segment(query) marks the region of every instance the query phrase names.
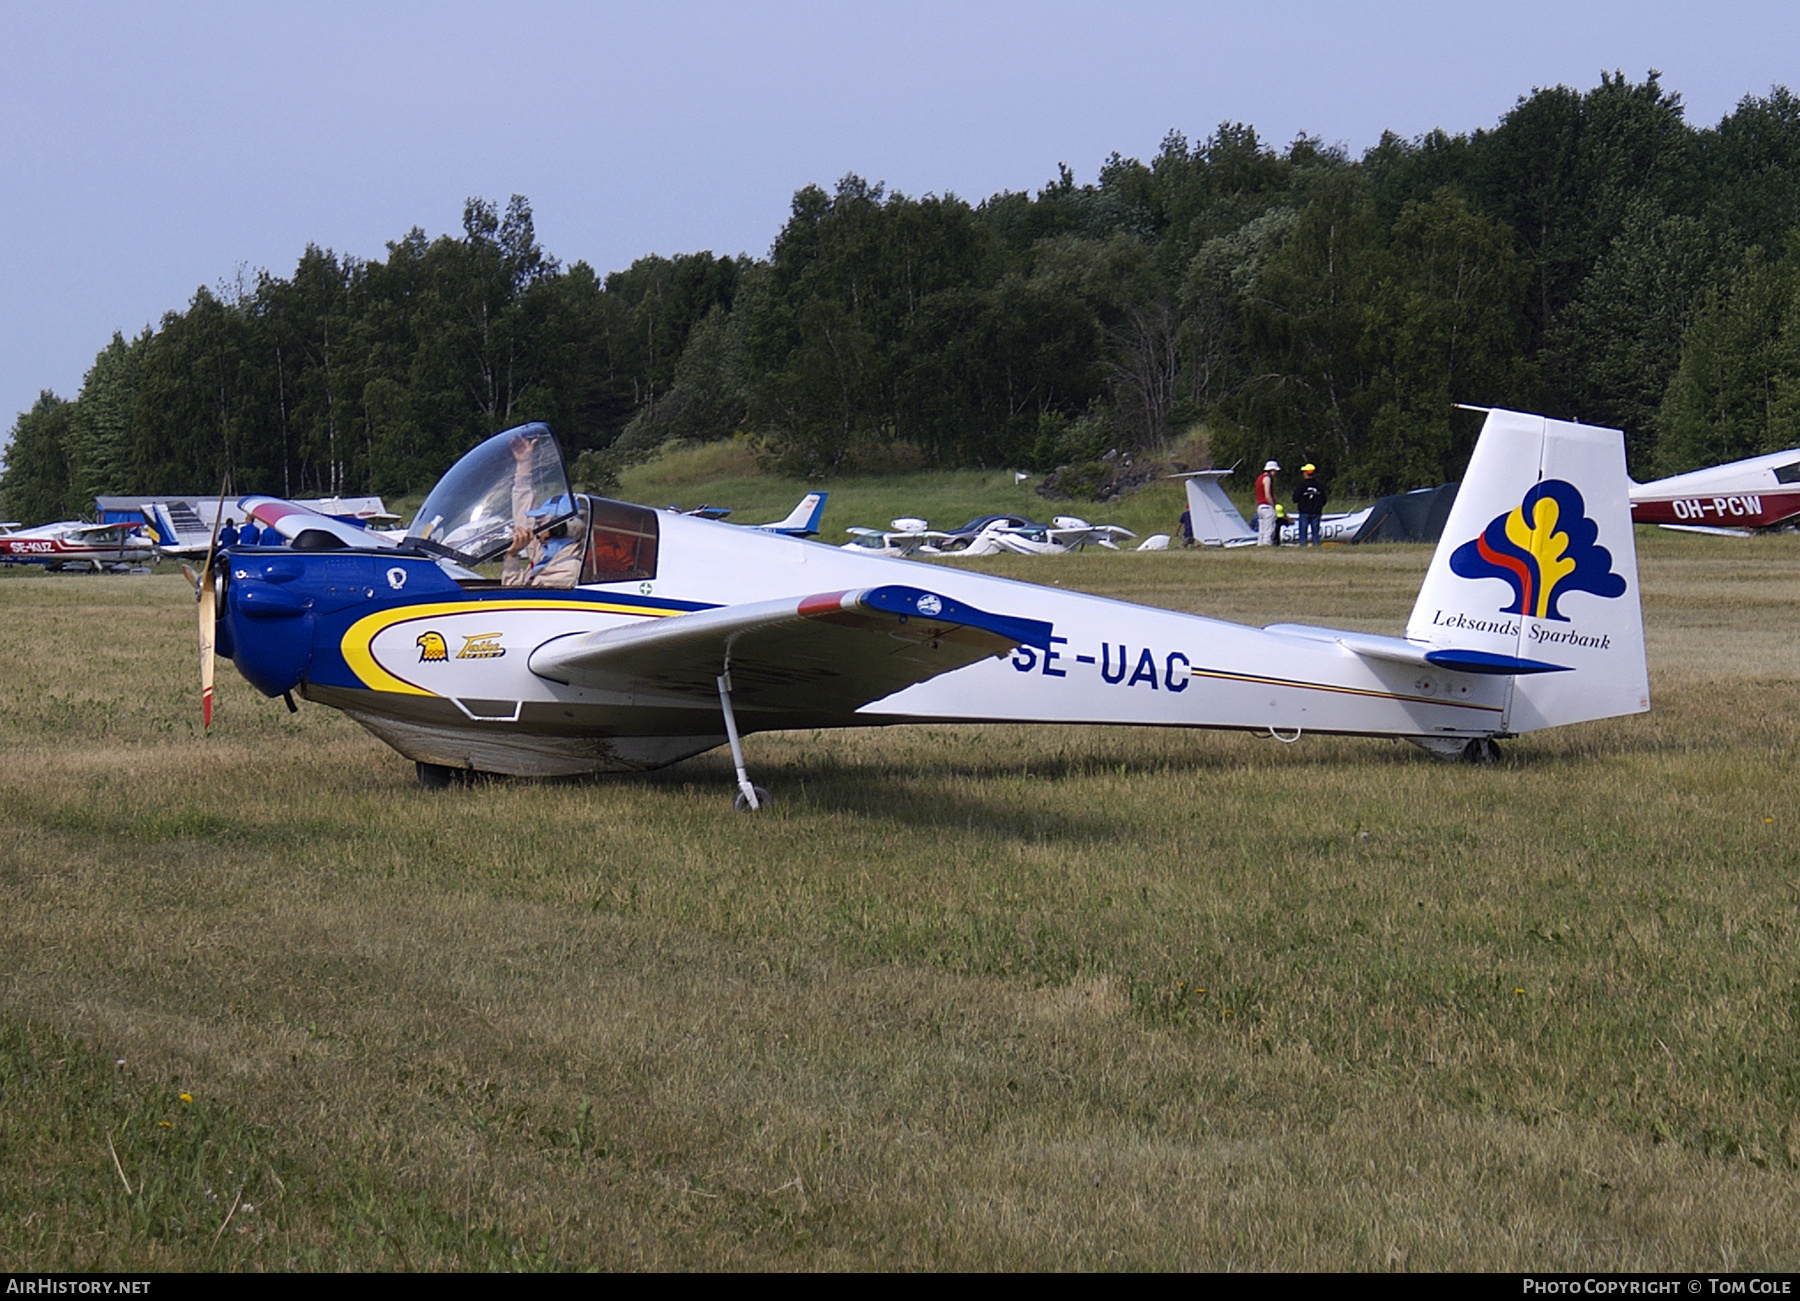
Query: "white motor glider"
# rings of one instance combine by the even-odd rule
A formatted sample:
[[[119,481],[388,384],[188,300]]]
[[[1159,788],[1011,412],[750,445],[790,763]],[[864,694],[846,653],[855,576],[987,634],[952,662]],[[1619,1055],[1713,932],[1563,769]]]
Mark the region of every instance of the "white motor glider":
[[[1622,437],[1617,431],[1492,410],[1403,636],[1294,625],[1255,628],[952,568],[933,568],[569,492],[556,442],[541,424],[495,436],[460,460],[428,496],[402,545],[370,545],[371,534],[270,498],[246,498],[240,505],[290,540],[286,547],[226,548],[201,578],[202,635],[266,696],[293,694],[339,709],[418,764],[421,781],[441,785],[459,769],[535,776],[651,768],[729,744],[745,808],[767,800],[746,776],[742,736],[759,731],[935,721],[1075,723],[1237,729],[1293,740],[1308,732],[1406,738],[1441,756],[1491,757],[1497,737],[1648,709],[1649,695]],[[558,570],[579,579],[574,587],[537,586]],[[503,578],[476,571],[506,553]]]

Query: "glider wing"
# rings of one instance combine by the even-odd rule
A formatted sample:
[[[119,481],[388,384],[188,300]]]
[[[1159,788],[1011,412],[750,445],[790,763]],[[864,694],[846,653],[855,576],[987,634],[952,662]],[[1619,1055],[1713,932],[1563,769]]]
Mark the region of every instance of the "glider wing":
[[[1048,648],[1051,626],[1045,622],[988,613],[947,597],[910,587],[893,585],[717,608],[643,624],[557,638],[539,647],[529,659],[530,670],[547,679],[599,690],[715,697],[719,674],[729,671],[734,698],[746,709],[847,712],[912,685],[1023,645]]]

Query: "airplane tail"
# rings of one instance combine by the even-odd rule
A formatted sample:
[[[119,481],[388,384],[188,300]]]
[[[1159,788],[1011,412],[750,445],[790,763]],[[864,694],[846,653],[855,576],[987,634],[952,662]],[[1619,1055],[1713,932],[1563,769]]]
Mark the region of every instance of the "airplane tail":
[[[1405,632],[1409,641],[1428,645],[1430,662],[1462,671],[1512,676],[1504,729],[1515,733],[1586,720],[1643,712],[1649,708],[1647,668],[1622,433],[1612,430],[1497,409],[1488,416]]]
[[[765,530],[800,537],[809,537],[817,534],[825,503],[828,493],[814,492],[806,495],[788,516],[779,521],[756,526]]]
[[[1185,473],[1177,476],[1184,481],[1194,542],[1207,547],[1231,547],[1254,543],[1257,535],[1223,490],[1221,481],[1231,470],[1210,470]]]

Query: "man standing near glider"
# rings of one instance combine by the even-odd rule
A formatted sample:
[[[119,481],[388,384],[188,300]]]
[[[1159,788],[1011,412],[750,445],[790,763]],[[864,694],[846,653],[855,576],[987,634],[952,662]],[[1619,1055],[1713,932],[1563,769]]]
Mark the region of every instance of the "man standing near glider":
[[[1275,544],[1276,521],[1274,476],[1280,469],[1279,464],[1273,459],[1266,462],[1263,473],[1255,480],[1255,493],[1258,534],[1257,545],[1265,547]]]
[[[1322,513],[1327,500],[1327,494],[1315,477],[1316,467],[1310,463],[1302,466],[1303,481],[1296,489],[1294,497],[1299,519],[1298,530],[1299,545],[1304,546],[1310,544],[1316,546],[1321,544],[1320,530]]]

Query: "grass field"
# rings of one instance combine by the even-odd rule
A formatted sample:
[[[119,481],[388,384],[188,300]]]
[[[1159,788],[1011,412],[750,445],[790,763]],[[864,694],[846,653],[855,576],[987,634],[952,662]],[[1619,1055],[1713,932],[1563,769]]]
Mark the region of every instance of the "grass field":
[[[1655,711],[1519,739],[1493,769],[1442,764],[1400,743],[1096,729],[937,726],[751,738],[750,768],[778,801],[766,817],[733,815],[728,760],[717,753],[646,777],[419,791],[409,764],[334,713],[261,700],[224,665],[214,734],[198,734],[191,596],[178,577],[22,577],[0,591],[0,1268],[621,1268],[1794,1269],[1800,1265],[1800,814],[1794,757],[1800,736],[1800,537],[1737,541],[1640,534]],[[1258,623],[1285,619],[1398,632],[1429,556],[1422,547],[964,561],[998,572]],[[785,485],[758,480],[771,519],[793,504]]]

